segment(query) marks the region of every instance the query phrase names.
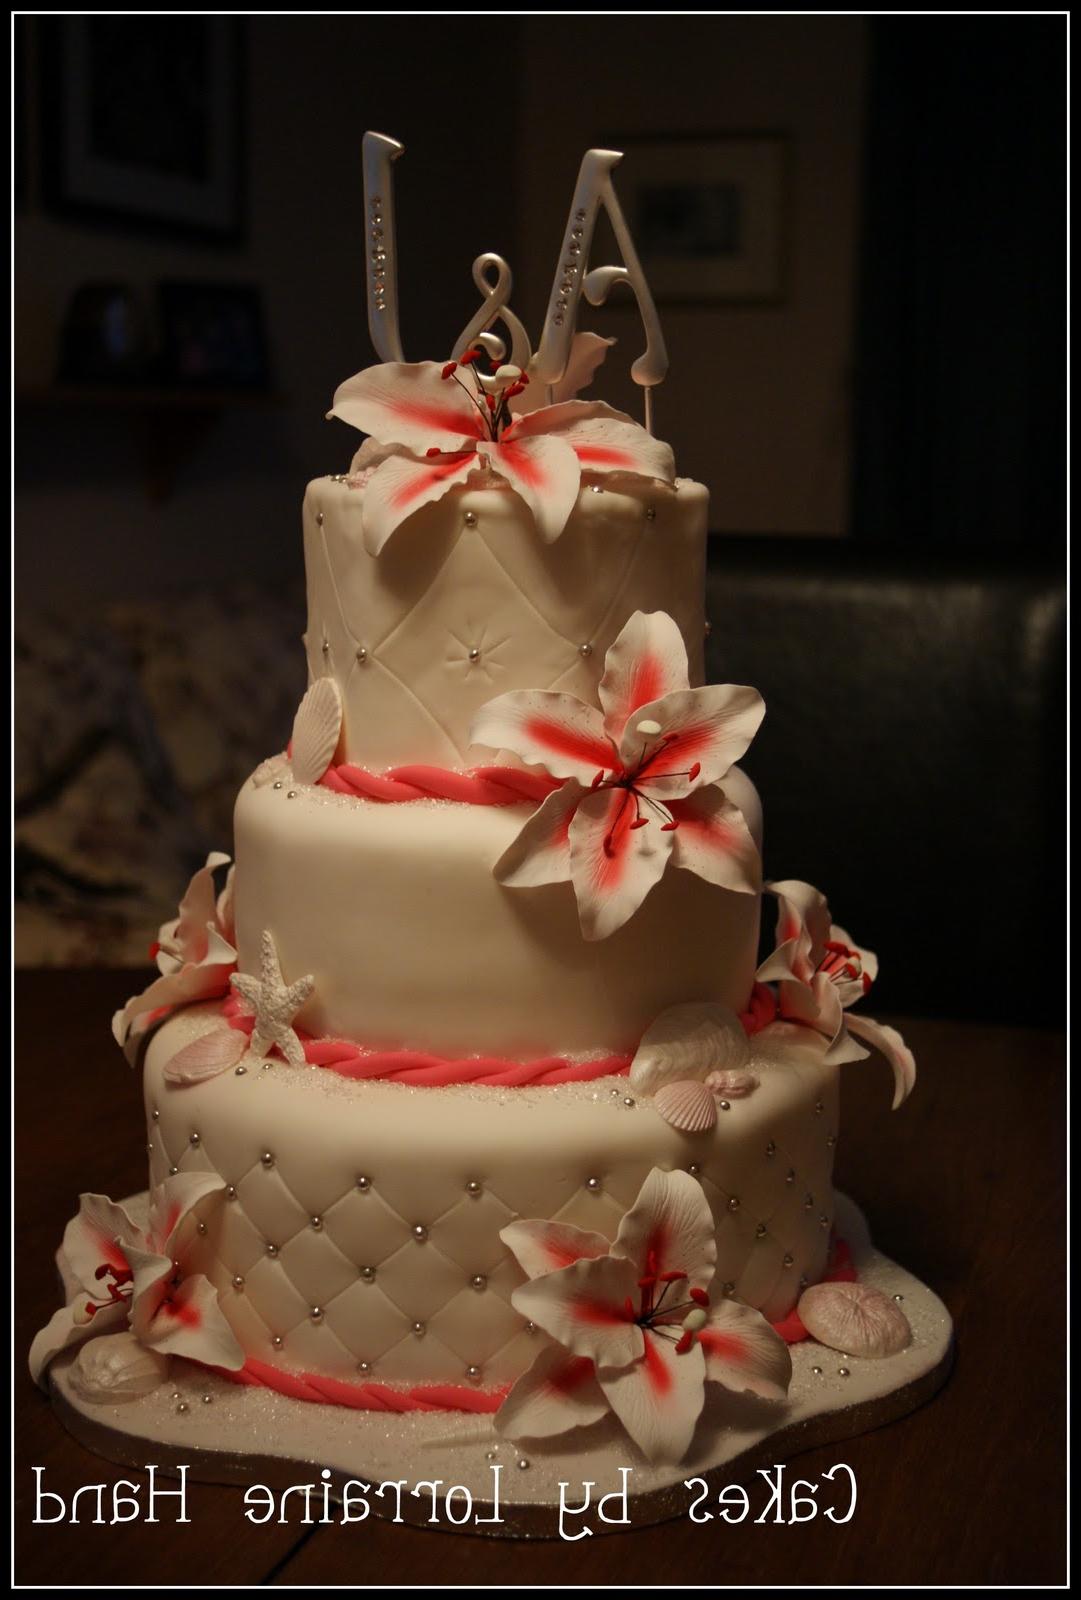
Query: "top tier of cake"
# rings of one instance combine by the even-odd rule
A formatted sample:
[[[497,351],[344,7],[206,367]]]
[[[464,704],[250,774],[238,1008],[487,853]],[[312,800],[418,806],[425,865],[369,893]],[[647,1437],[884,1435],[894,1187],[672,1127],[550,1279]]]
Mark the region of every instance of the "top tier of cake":
[[[302,510],[308,595],[306,647],[311,680],[332,675],[341,689],[344,717],[341,758],[374,771],[410,762],[462,769],[493,756],[470,748],[469,725],[482,704],[509,690],[562,690],[595,705],[606,651],[634,611],[665,611],[675,619],[687,644],[691,684],[702,683],[705,549],[708,497],[705,487],[683,479],[671,485],[642,477],[585,475],[575,508],[560,538],[546,545],[524,500],[505,487],[457,489],[417,511],[375,558],[366,551],[362,535],[363,477],[323,477],[309,484]]]

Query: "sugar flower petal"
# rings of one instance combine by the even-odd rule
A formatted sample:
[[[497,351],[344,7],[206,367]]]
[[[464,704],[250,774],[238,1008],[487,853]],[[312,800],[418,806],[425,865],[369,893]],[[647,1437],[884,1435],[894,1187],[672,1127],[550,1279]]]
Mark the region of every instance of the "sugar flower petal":
[[[389,363],[364,370],[344,382],[336,391],[330,414],[383,442],[405,446],[421,455],[432,448],[450,452],[461,450],[465,441],[488,437],[487,425],[476,402],[460,383],[442,380],[442,366],[437,362]]]
[[[573,1355],[557,1345],[542,1351],[528,1370],[515,1383],[496,1414],[495,1425],[498,1434],[515,1438],[541,1439],[559,1435],[574,1427],[594,1422],[609,1411],[609,1403],[597,1380],[593,1362],[586,1357]]]
[[[788,1346],[758,1311],[733,1299],[725,1299],[710,1308],[708,1320],[699,1337],[706,1361],[705,1377],[737,1393],[747,1391],[771,1400],[780,1400],[786,1396],[791,1379],[792,1365]]]
[[[610,1254],[610,1242],[602,1235],[561,1222],[538,1220],[519,1220],[507,1225],[500,1233],[500,1238],[511,1250],[519,1264],[531,1279],[567,1266],[580,1259],[591,1259]]]
[[[571,1353],[613,1365],[626,1364],[642,1354],[643,1335],[633,1318],[633,1308],[638,1296],[638,1274],[630,1261],[608,1255],[594,1259],[582,1258],[568,1266],[536,1278],[514,1290],[510,1302],[521,1315],[534,1322]]]
[[[605,1398],[647,1460],[677,1462],[687,1453],[704,1401],[705,1358],[698,1342],[678,1354],[676,1340],[653,1330],[645,1331],[643,1356],[632,1364],[616,1368],[598,1367],[597,1377]]]
[[[590,941],[606,938],[630,918],[662,875],[673,847],[673,834],[654,821],[636,827],[639,817],[635,798],[626,788],[601,788],[581,798],[569,827],[570,866],[583,936]]]

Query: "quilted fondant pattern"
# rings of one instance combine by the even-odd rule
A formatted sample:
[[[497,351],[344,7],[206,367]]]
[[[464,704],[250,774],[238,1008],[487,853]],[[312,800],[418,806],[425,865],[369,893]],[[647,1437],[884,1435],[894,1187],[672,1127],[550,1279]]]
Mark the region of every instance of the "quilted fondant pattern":
[[[224,1310],[249,1356],[345,1378],[364,1370],[383,1380],[507,1382],[531,1364],[539,1339],[509,1303],[523,1275],[497,1235],[516,1216],[557,1218],[613,1236],[652,1165],[696,1170],[718,1225],[717,1280],[776,1320],[794,1304],[802,1279],[814,1280],[823,1272],[832,1218],[831,1174],[837,1110],[836,1071],[815,1065],[790,1070],[738,1106],[710,1134],[690,1140],[668,1128],[645,1106],[623,1107],[626,1084],[593,1100],[529,1104],[520,1090],[491,1100],[482,1121],[471,1109],[481,1103],[467,1091],[420,1091],[396,1103],[375,1085],[348,1085],[348,1092],[326,1097],[305,1073],[281,1067],[178,1090],[163,1084],[159,1068],[179,1045],[169,1034],[187,1018],[168,1024],[151,1045],[146,1069],[152,1183],[174,1170],[215,1170],[230,1187],[201,1238],[201,1265],[218,1289]],[[313,1152],[312,1125],[323,1133]]]
[[[700,486],[684,482],[678,489],[637,479],[621,480],[619,488],[587,484],[561,538],[550,546],[540,541],[525,503],[501,489],[457,490],[411,517],[374,561],[363,549],[361,522],[363,491],[333,478],[310,484],[303,513],[309,613],[305,642],[311,678],[333,674],[344,694],[347,757],[374,770],[411,760],[459,767],[470,760],[469,725],[480,706],[501,692],[527,688],[560,690],[593,700],[608,647],[635,609],[669,611],[685,631],[694,681],[701,681],[706,494]]]

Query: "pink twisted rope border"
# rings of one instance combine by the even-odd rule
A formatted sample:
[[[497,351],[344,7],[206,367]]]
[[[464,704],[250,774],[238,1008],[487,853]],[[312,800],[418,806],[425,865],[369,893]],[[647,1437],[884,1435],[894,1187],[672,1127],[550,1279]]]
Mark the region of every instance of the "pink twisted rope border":
[[[302,1402],[336,1405],[359,1410],[398,1413],[417,1411],[452,1411],[493,1414],[509,1391],[509,1385],[493,1390],[481,1390],[450,1384],[423,1385],[406,1388],[371,1382],[357,1383],[309,1373],[289,1373],[249,1357],[243,1368],[235,1371],[214,1367],[218,1374],[240,1385],[265,1388]]]
[[[527,803],[537,805],[562,784],[552,777],[499,766],[479,767],[464,773],[422,764],[397,767],[379,775],[348,763],[329,768],[320,781],[321,785],[336,792],[385,803],[404,802],[433,798],[480,806],[508,806]]]
[[[313,1038],[298,1030],[308,1064],[330,1070],[346,1078],[361,1080],[372,1079],[438,1087],[472,1083],[481,1085],[511,1087],[593,1081],[599,1077],[628,1075],[631,1063],[630,1055],[610,1055],[578,1064],[558,1055],[522,1062],[486,1056],[452,1059],[419,1051],[368,1051],[349,1041]],[[243,1013],[240,1000],[232,993],[224,1000],[223,1013],[230,1027],[251,1034],[254,1020]]]

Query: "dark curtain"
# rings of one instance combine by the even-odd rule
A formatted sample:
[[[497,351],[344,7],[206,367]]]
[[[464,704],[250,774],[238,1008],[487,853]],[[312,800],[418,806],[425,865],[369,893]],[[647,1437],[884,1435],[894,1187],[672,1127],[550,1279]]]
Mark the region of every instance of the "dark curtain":
[[[1066,19],[1010,16],[873,20],[860,303],[857,339],[853,532],[866,539],[990,545],[1060,545],[1064,521]]]

